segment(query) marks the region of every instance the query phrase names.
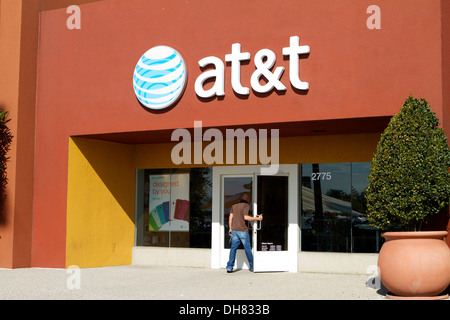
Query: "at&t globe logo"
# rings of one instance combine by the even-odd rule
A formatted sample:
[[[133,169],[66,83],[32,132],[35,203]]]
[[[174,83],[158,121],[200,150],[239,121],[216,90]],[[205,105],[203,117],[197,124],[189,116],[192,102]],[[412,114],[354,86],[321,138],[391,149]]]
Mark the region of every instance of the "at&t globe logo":
[[[168,107],[174,104],[182,95],[186,85],[187,79],[187,72],[186,65],[181,55],[173,48],[166,46],[156,46],[147,51],[139,60],[135,68],[133,79],[134,92],[141,104],[148,108],[155,110],[160,110]]]

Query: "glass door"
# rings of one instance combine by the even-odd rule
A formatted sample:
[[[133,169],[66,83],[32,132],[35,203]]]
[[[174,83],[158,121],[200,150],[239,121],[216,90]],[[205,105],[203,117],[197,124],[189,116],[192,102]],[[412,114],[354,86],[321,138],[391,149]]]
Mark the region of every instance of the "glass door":
[[[265,176],[255,174],[254,206],[254,216],[263,214],[263,220],[259,222],[253,222],[252,234],[253,243],[257,244],[253,246],[254,262],[254,268],[255,272],[262,271],[288,271],[288,264],[286,260],[288,249],[288,232],[289,178],[288,174]]]
[[[250,205],[251,215],[256,216],[263,213],[263,222],[252,222],[248,223],[253,252],[255,272],[282,271],[297,272],[297,256],[299,239],[297,206],[298,202],[298,165],[280,165],[278,175],[260,175],[261,167],[255,166],[215,167],[213,173],[213,192],[220,201],[215,201],[213,212],[212,245],[212,267],[225,268],[230,253],[230,239],[228,233],[229,228],[228,221],[231,205],[238,201],[243,193],[249,194],[253,200]],[[248,269],[248,262],[241,244],[236,256],[235,269]]]

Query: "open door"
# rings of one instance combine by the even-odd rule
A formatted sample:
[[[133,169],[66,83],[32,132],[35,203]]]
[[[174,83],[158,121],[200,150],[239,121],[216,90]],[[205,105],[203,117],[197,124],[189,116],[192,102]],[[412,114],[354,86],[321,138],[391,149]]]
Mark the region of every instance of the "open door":
[[[289,176],[285,174],[266,176],[255,174],[254,193],[254,203],[253,212],[255,216],[263,214],[263,220],[260,222],[253,222],[253,238],[254,272],[283,271],[289,271],[289,258],[288,235],[289,225],[288,221],[289,213]]]
[[[225,268],[229,257],[230,240],[228,234],[228,222],[229,212],[232,204],[239,200],[240,196],[244,191],[252,195],[251,214],[255,216],[262,213],[264,218],[262,223],[250,222],[249,228],[254,258],[254,272],[271,272],[282,271],[297,272],[297,257],[299,245],[298,210],[298,165],[280,165],[278,175],[261,175],[261,166],[249,166],[215,167],[213,173],[213,192],[220,201],[216,201],[213,205],[212,246],[212,267]],[[237,253],[235,269],[248,269],[248,263],[243,248],[239,248]]]

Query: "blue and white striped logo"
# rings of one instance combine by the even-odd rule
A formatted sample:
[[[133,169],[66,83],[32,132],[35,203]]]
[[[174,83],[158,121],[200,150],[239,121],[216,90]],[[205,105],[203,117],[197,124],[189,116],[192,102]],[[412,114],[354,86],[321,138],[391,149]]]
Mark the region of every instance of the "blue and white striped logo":
[[[181,96],[184,90],[187,81],[187,72],[186,65],[182,57],[177,51],[170,47],[166,46],[156,46],[147,51],[140,59],[137,64],[134,72],[133,81],[134,90],[137,98],[145,107],[156,110],[167,108],[176,102]]]

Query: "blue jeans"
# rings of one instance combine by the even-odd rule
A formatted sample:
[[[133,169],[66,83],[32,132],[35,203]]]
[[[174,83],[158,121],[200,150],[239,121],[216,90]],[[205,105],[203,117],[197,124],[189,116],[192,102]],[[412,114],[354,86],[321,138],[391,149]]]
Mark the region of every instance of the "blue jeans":
[[[237,231],[231,230],[231,247],[230,251],[229,260],[227,264],[227,270],[231,271],[233,269],[235,261],[237,248],[238,248],[241,241],[242,243],[249,263],[249,267],[252,271],[253,267],[253,256],[250,241],[249,233],[246,231]]]

